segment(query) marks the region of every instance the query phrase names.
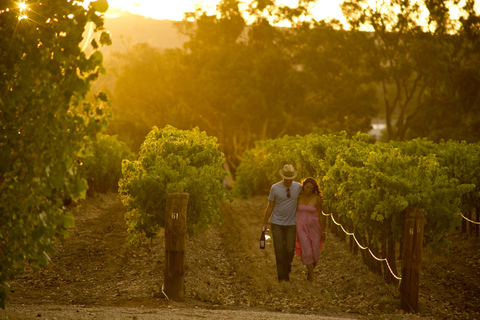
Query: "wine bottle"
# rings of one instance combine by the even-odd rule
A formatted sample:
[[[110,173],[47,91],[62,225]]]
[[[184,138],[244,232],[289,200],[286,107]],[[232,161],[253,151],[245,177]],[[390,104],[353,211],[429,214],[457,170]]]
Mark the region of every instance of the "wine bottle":
[[[262,233],[260,239],[260,249],[265,249],[265,226],[263,226],[262,231]]]

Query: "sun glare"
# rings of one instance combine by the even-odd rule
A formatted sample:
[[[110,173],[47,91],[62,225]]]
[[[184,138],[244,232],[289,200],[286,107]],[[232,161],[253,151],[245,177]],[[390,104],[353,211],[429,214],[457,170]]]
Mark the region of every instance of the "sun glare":
[[[24,20],[28,19],[28,17],[25,13],[26,9],[28,8],[25,2],[21,2],[17,3],[19,10],[20,14],[21,13],[18,17],[18,20]]]
[[[192,0],[179,0],[169,1],[147,0],[109,0],[108,2],[110,6],[124,10],[133,13],[156,19],[162,20],[166,19],[171,20],[182,20],[184,12],[194,11],[196,1]],[[219,0],[205,0],[197,3],[209,8],[214,9]]]
[[[24,3],[18,3],[18,4],[20,11],[22,11],[26,9],[27,7],[28,6]]]

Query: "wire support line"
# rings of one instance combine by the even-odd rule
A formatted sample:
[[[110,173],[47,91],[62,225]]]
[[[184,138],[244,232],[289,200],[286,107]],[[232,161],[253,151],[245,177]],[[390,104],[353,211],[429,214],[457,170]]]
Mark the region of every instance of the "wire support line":
[[[461,213],[458,214],[464,219],[471,223],[475,224],[480,225],[480,222],[476,221],[474,221],[466,217]]]
[[[400,281],[401,281],[402,278],[398,276],[393,272],[389,263],[387,259],[385,258],[380,258],[376,257],[374,253],[366,246],[362,246],[357,239],[354,233],[348,232],[344,229],[343,225],[335,221],[335,220],[332,214],[325,214],[322,210],[322,214],[325,216],[330,216],[332,220],[336,225],[341,227],[341,228],[347,235],[352,236],[355,241],[359,247],[363,250],[367,250],[367,249],[374,259],[381,262],[385,262],[389,270],[393,277]]]
[[[166,293],[165,294],[164,288],[164,284],[162,284],[162,288],[161,290],[168,303],[170,303],[170,300]]]

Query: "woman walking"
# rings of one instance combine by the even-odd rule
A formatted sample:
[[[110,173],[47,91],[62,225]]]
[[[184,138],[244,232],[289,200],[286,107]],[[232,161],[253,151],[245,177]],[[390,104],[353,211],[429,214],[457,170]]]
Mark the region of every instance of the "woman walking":
[[[296,228],[298,242],[300,247],[297,246],[296,251],[302,262],[307,268],[308,276],[307,278],[310,282],[315,283],[314,269],[318,263],[319,257],[319,253],[325,239],[325,220],[322,211],[323,197],[315,178],[309,177],[302,180],[303,191],[299,196],[298,200]]]

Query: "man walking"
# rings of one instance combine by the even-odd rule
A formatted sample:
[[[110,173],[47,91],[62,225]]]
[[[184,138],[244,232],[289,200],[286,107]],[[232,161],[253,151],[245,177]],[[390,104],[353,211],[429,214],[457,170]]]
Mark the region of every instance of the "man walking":
[[[291,265],[294,255],[296,231],[296,213],[298,196],[302,190],[301,184],[292,180],[297,176],[297,172],[292,165],[286,164],[279,172],[283,180],[272,185],[268,199],[268,203],[263,222],[264,228],[270,219],[276,260],[278,281],[289,281],[289,274],[291,270]]]

